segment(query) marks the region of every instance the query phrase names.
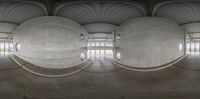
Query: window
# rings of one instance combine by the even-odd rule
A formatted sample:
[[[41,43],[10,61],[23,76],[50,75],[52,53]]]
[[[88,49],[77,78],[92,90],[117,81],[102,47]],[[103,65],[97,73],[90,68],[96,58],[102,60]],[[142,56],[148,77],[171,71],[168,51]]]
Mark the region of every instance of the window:
[[[111,42],[105,42],[105,46],[109,47],[113,47],[113,43]]]
[[[103,46],[101,47],[105,46],[105,43],[103,42],[102,41],[100,46]]]
[[[113,42],[111,41],[100,40],[96,41],[97,40],[91,40],[93,41],[88,41],[88,50],[87,55],[88,59],[96,60],[97,59],[101,59],[106,57],[108,58],[112,58],[113,56],[113,49],[112,51],[113,47]]]
[[[13,47],[13,42],[7,41],[0,41],[0,55],[7,55],[14,51],[14,47],[13,49],[14,45]]]
[[[118,51],[116,55],[116,60],[119,61],[121,60],[121,55]]]
[[[95,42],[95,46],[98,46],[96,47],[100,46],[100,43],[99,42]]]
[[[186,48],[187,54],[200,54],[200,42],[195,41],[197,42],[188,41],[186,45]]]
[[[0,53],[1,55],[4,54],[4,42],[0,42]]]
[[[92,47],[95,46],[95,42],[90,42],[90,46],[88,47]]]

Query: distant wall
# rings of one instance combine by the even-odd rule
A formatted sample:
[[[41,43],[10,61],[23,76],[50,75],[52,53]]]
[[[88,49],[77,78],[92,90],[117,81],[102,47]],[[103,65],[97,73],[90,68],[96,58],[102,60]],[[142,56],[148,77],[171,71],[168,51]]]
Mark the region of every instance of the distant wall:
[[[119,42],[116,42],[115,54],[114,55],[119,52],[121,55],[121,59],[118,63],[129,66],[139,68],[149,68],[162,65],[172,61],[175,60],[183,55],[184,55],[184,45],[182,45],[183,46],[181,51],[181,45],[182,44],[184,44],[184,30],[176,23],[170,20],[162,18],[154,17],[140,17],[142,18],[137,18],[124,23],[119,27],[116,30],[116,34],[120,34],[121,36],[120,35],[121,38]]]
[[[84,47],[86,46],[86,42],[85,40],[81,41],[80,34],[86,34],[86,31],[82,26],[75,22],[71,20],[65,18],[57,17],[51,17],[47,16],[45,17],[41,17],[29,20],[20,25],[14,32],[13,38],[15,43],[19,43],[21,45],[21,49],[17,52],[16,50],[15,54],[22,57],[23,59],[28,60],[28,61],[34,63],[32,64],[43,66],[49,68],[65,68],[70,67],[79,63],[81,63],[80,55],[81,53],[85,53],[86,55],[86,50]],[[53,66],[52,66],[48,64],[48,59],[49,61],[53,60],[57,60],[58,59],[66,59],[63,65],[59,65],[63,63],[55,63],[55,61]],[[41,61],[45,60],[45,62],[44,63]],[[63,61],[58,61],[61,62]]]

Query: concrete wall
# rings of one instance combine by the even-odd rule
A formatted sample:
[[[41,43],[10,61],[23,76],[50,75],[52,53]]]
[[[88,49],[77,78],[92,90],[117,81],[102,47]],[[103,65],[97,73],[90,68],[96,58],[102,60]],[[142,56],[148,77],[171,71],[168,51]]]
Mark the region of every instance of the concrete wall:
[[[48,17],[41,17],[29,20],[19,26],[14,32],[13,38],[15,43],[19,43],[21,45],[21,49],[17,52],[16,50],[15,54],[22,57],[23,59],[28,61],[36,65],[38,65],[42,67],[53,68],[65,68],[73,66],[78,64],[81,63],[80,56],[80,54],[84,52],[86,55],[86,49],[84,48],[86,45],[86,41],[80,39],[80,34],[86,34],[86,30],[80,25],[71,20],[65,18],[57,17],[50,17],[46,16]],[[63,63],[60,61],[58,63],[54,63],[54,65],[50,65],[49,66],[48,61],[57,60],[61,60],[59,59],[65,59],[63,65],[60,65]],[[44,61],[45,59],[45,62],[41,62]]]
[[[183,55],[184,55],[184,49],[182,50],[179,49],[179,46],[181,43],[184,44],[184,30],[176,23],[167,19],[154,17],[140,17],[142,18],[137,18],[124,23],[119,27],[116,30],[116,34],[120,34],[121,36],[120,35],[121,38],[119,42],[116,42],[115,55],[115,57],[117,52],[121,53],[121,59],[118,63],[129,66],[139,68],[149,68],[159,66],[165,64],[174,60],[178,58]]]

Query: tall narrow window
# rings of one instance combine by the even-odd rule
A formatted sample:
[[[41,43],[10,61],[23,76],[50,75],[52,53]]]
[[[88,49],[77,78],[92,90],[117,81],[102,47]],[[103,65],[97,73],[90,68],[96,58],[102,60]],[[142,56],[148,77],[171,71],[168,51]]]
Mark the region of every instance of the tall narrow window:
[[[0,53],[1,55],[4,54],[4,42],[0,42]]]
[[[13,47],[13,43],[10,41],[1,41],[0,44],[0,55],[7,55],[14,51]]]
[[[191,42],[187,42],[186,47],[187,54],[200,54],[200,42],[196,42],[198,41],[194,42],[190,41]]]
[[[5,54],[9,54],[9,50],[10,50],[9,46],[9,42],[5,42],[5,47],[4,51],[5,49]]]

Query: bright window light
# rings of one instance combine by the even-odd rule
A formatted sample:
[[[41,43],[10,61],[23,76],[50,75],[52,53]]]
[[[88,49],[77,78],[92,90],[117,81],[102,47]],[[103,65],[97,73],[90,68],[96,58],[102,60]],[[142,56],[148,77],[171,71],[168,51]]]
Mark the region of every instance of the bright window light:
[[[85,60],[86,58],[86,57],[84,53],[81,53],[80,57],[81,61]]]
[[[106,44],[103,42],[101,42],[101,46],[104,46]]]
[[[187,50],[186,49],[187,53],[188,54],[200,54],[200,42],[192,42],[188,41],[186,46]]]
[[[116,60],[119,61],[121,60],[121,55],[118,51],[116,55]]]
[[[7,41],[5,44],[5,52],[9,52],[9,43]]]
[[[112,46],[113,48],[113,43],[112,41],[104,40],[94,40],[92,41],[88,41],[88,44],[90,44],[88,47],[87,56],[88,54],[87,58],[92,60],[95,61],[100,59],[101,60],[108,59],[112,59],[113,57],[113,52],[112,48],[113,50]]]
[[[1,42],[0,47],[0,48],[1,53],[4,49],[4,44],[5,43]]]
[[[14,48],[13,43],[10,43],[9,47],[10,45],[10,52],[13,52],[14,50]]]
[[[11,53],[9,52],[13,52],[13,43],[9,41],[3,41],[1,42],[0,43],[0,55],[6,55]]]
[[[19,51],[21,49],[21,45],[18,43],[16,43],[16,51]]]
[[[113,45],[112,42],[105,42],[105,46],[110,47],[114,46]]]
[[[94,44],[96,43],[92,42],[90,43],[92,47],[96,45]]]
[[[101,45],[100,44],[99,42],[96,42],[96,45],[97,47]]]
[[[87,47],[90,47],[91,45],[90,41],[89,43],[88,41]]]
[[[0,53],[1,55],[4,54],[4,42],[0,42]]]
[[[191,52],[194,52],[195,50],[195,44],[193,43],[191,43]]]
[[[181,42],[179,45],[179,51],[182,51],[183,49],[183,44]]]
[[[199,52],[200,48],[200,47],[199,43],[196,43],[196,51]]]
[[[95,50],[97,55],[101,54],[100,53],[99,54],[100,50]]]

